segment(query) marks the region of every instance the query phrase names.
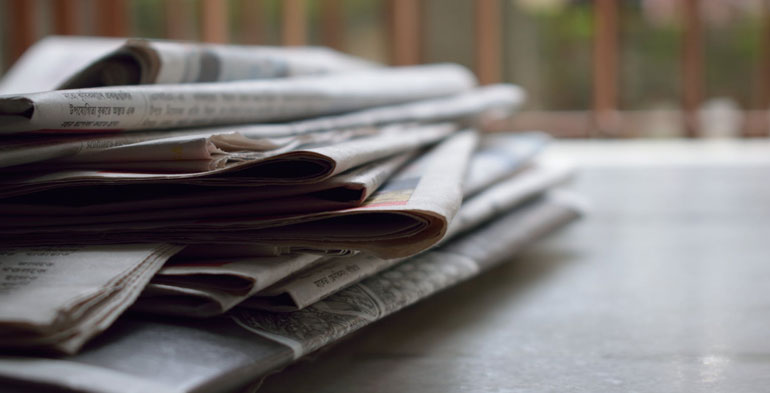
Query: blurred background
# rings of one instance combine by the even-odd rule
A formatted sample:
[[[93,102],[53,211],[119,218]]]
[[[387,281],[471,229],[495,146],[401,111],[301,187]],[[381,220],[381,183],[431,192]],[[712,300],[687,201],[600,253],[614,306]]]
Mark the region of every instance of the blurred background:
[[[283,0],[0,0],[1,29],[0,36],[0,71],[4,71],[34,41],[49,34],[154,37],[225,43],[273,45],[324,45],[365,58],[396,65],[454,61],[474,70],[482,83],[510,82],[522,85],[530,95],[525,111],[500,128],[542,129],[564,138],[668,138],[672,137],[723,138],[767,137],[770,126],[770,0]]]

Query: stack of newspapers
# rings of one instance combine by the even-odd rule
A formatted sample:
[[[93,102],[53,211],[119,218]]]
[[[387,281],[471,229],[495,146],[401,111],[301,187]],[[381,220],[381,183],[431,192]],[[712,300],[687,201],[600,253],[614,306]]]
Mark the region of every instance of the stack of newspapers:
[[[148,40],[106,40],[52,37],[33,46],[0,83],[0,297],[0,384],[12,391],[44,386],[91,392],[164,392],[233,391],[368,324],[510,258],[526,246],[580,216],[580,200],[558,187],[571,177],[570,168],[543,161],[539,155],[550,139],[542,133],[483,133],[486,127],[511,115],[525,101],[522,89],[506,84],[479,87],[469,70],[454,64],[386,67],[323,48],[283,48],[210,45]]]

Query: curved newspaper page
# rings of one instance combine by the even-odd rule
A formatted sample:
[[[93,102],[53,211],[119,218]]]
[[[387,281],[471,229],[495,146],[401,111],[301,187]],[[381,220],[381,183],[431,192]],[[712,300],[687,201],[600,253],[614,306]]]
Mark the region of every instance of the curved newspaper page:
[[[89,339],[106,329],[137,297],[153,275],[158,271],[169,257],[182,247],[162,244],[129,244],[125,245],[46,247],[5,249],[0,252],[0,349],[32,349],[74,353]]]
[[[275,313],[246,310],[240,310],[232,314],[232,319],[216,318],[192,322],[188,320],[124,318],[99,342],[77,355],[59,359],[0,356],[0,376],[16,383],[45,384],[66,388],[104,393],[157,391],[162,392],[228,392],[252,382],[312,351],[339,340],[355,330],[463,280],[470,279],[480,271],[506,261],[524,247],[576,218],[580,211],[571,199],[547,197],[534,201],[500,217],[493,222],[433,251],[414,258],[352,286],[306,309],[293,313]]]
[[[365,255],[358,255],[350,258],[334,258],[320,265],[291,276],[245,300],[238,306],[276,311],[295,311],[308,306],[340,290],[365,278],[399,263],[404,259],[383,259]],[[458,213],[452,221],[446,234],[439,244],[447,243],[456,236],[481,225],[525,202],[569,180],[572,173],[571,168],[542,165],[536,165],[511,178],[478,193],[463,203]]]
[[[287,151],[255,152],[237,152],[218,155],[213,161],[222,164],[220,168],[210,169],[212,161],[204,160],[170,161],[166,163],[202,163],[205,167],[196,172],[170,173],[111,171],[106,169],[23,172],[5,173],[0,182],[0,197],[8,197],[58,189],[54,198],[38,194],[34,200],[74,200],[66,196],[97,192],[104,195],[103,201],[109,201],[109,186],[121,185],[124,192],[153,195],[147,191],[148,184],[157,187],[159,182],[166,185],[166,191],[171,193],[184,192],[191,186],[224,186],[228,188],[289,185],[294,186],[320,182],[351,169],[370,162],[434,143],[454,132],[457,128],[455,124],[442,123],[424,125],[396,124],[362,132],[360,136],[334,143],[334,137],[330,140],[311,138],[307,144],[300,144]],[[145,163],[138,164],[163,168],[162,162],[155,161],[151,164]],[[103,187],[92,191],[83,188],[95,186]],[[20,198],[22,203],[30,198]],[[207,143],[208,139],[203,138],[202,143]],[[173,190],[175,184],[179,189]]]
[[[512,175],[526,166],[538,154],[547,146],[551,139],[547,134],[540,132],[500,132],[491,134],[486,134],[481,138],[478,149],[470,166],[463,185],[463,191],[466,197],[474,194]]]
[[[47,36],[28,48],[0,80],[0,94],[20,94],[55,90],[71,75],[83,69],[94,61],[121,46],[126,40],[118,38],[97,37],[57,36]]]
[[[567,180],[571,174],[571,169],[541,163],[527,169],[522,170],[550,139],[545,134],[534,132],[524,133],[504,133],[483,135],[479,147],[474,153],[464,180],[464,201],[441,242],[446,241],[458,233],[473,228],[520,203]],[[164,283],[162,294],[157,291],[145,291],[142,296],[151,294],[153,308],[148,310],[156,313],[201,315],[200,308],[212,311],[225,312],[224,304],[278,311],[292,311],[303,308],[350,285],[397,263],[403,259],[387,260],[365,255],[329,259],[320,264],[291,276],[283,276],[280,282],[254,294],[242,294],[239,304],[231,293],[197,285],[198,276],[186,282],[184,277],[177,276],[174,284]],[[231,266],[226,269],[207,268],[205,273],[211,280],[220,280],[238,274]],[[162,275],[162,270],[156,278]]]
[[[246,298],[268,287],[289,275],[319,263],[327,257],[322,255],[304,254],[290,254],[280,256],[228,259],[172,259],[157,273],[132,308],[136,310],[167,315],[177,315],[197,317],[207,317],[221,314],[230,309]]]
[[[385,258],[394,258],[412,255],[436,243],[444,234],[461,201],[461,183],[477,141],[477,134],[470,129],[451,136],[400,171],[359,207],[348,209],[282,217],[248,216],[225,218],[193,219],[170,221],[139,221],[126,223],[20,228],[7,227],[2,229],[5,244],[21,244],[32,242],[45,244],[80,243],[115,243],[140,242],[142,238],[178,244],[211,243],[240,244],[262,244],[319,249],[349,249],[366,251]],[[21,220],[15,220],[21,226]]]
[[[267,335],[293,348],[297,358],[339,339],[353,331],[445,288],[476,275],[481,271],[503,262],[528,244],[572,220],[579,214],[575,207],[561,201],[554,202],[540,200],[523,206],[462,238],[429,252],[403,262],[386,271],[346,288],[341,291],[302,310],[290,313],[274,313],[238,309],[232,315],[244,328]]]
[[[210,159],[214,152],[211,145],[217,149],[228,152],[247,150],[264,152],[289,149],[300,143],[306,143],[306,134],[327,132],[317,138],[340,138],[334,134],[347,132],[351,129],[363,129],[391,123],[457,121],[472,122],[486,113],[493,112],[510,114],[521,105],[524,99],[523,90],[516,86],[502,84],[481,87],[455,95],[357,111],[346,114],[301,120],[287,123],[153,131],[101,135],[69,135],[65,138],[58,136],[42,135],[32,140],[24,136],[8,137],[0,148],[0,168],[56,159],[66,158],[72,162],[93,162],[102,156],[102,162],[130,160],[135,161],[141,160],[150,152],[154,161],[164,159],[173,161]],[[208,138],[206,144],[195,149],[188,148],[188,140]]]
[[[356,71],[377,66],[377,64],[323,47],[278,47],[212,44],[163,40],[129,39],[125,44],[99,59],[70,77],[58,89],[71,89],[120,85],[193,83],[275,78]]]
[[[50,132],[79,132],[136,130],[250,123],[297,119],[455,94],[470,90],[477,83],[470,71],[458,65],[448,64],[388,68],[339,74],[267,80],[167,85],[152,85],[79,89],[4,96],[0,96],[0,134],[43,131]]]
[[[228,189],[192,186],[171,188],[160,185],[149,185],[141,189],[109,188],[93,191],[81,189],[76,192],[57,192],[0,200],[0,213],[6,217],[27,216],[23,220],[28,223],[45,216],[45,221],[58,217],[63,220],[67,217],[111,215],[115,217],[129,212],[146,214],[141,219],[148,219],[151,214],[163,214],[181,217],[192,214],[215,216],[230,213],[241,215],[247,209],[262,209],[271,214],[283,212],[317,211],[325,207],[348,208],[360,205],[394,173],[417,154],[416,150],[378,160],[349,170],[321,182],[297,185],[256,187],[243,187]],[[260,206],[250,206],[259,201]],[[185,213],[188,209],[193,213]]]
[[[229,217],[281,217],[280,221],[286,221],[293,215],[317,211],[347,208],[360,205],[361,195],[354,199],[336,199],[322,188],[324,184],[310,183],[320,188],[315,192],[303,195],[283,196],[280,200],[262,201],[258,189],[252,194],[236,188],[236,195],[222,197],[223,201],[198,199],[194,192],[187,195],[187,203],[156,210],[143,210],[141,215],[128,211],[78,215],[33,213],[42,204],[30,204],[30,198],[23,196],[0,204],[0,212],[7,212],[6,219],[0,223],[0,231],[51,232],[44,227],[56,227],[60,230],[66,227],[78,227],[78,231],[88,230],[87,225],[101,225],[101,229],[112,228],[118,229],[130,222],[146,222],[155,227],[165,227],[177,220],[225,219]],[[385,180],[383,176],[390,174],[404,163],[405,158],[396,153],[413,151],[422,146],[434,143],[454,132],[454,126],[446,124],[416,128],[406,127],[369,138],[363,138],[343,143],[304,149],[266,159],[249,163],[248,179],[252,184],[260,181],[269,184],[277,176],[287,176],[280,181],[288,183],[289,174],[308,175],[298,171],[308,162],[328,164],[329,168],[321,171],[322,180],[359,166],[368,160],[374,160],[396,154],[395,162],[379,162],[376,168],[366,166],[344,177],[355,182],[356,175],[378,175],[382,177],[369,180],[372,186]],[[96,205],[94,209],[105,209],[98,204],[106,203],[108,207],[115,205],[112,198],[127,199],[128,205],[134,201],[145,207],[153,202],[141,202],[147,196],[162,194],[163,189],[149,186],[133,198],[120,188],[83,196],[54,193],[47,195],[35,195],[44,202],[58,199],[68,205],[76,207],[73,212],[83,211],[79,207]],[[219,193],[227,195],[232,188],[232,178],[223,176],[219,181],[225,188],[218,189]],[[300,184],[301,189],[313,190],[313,186]],[[316,170],[320,165],[310,165],[311,170]],[[241,175],[239,180],[243,182],[246,175]],[[231,203],[223,204],[228,198]]]
[[[463,214],[457,216],[448,229],[446,236],[439,244],[444,244],[454,236],[481,225],[493,217],[512,209],[521,204],[552,189],[562,185],[571,180],[574,174],[574,167],[537,161],[515,175],[485,189],[469,198],[467,202],[463,204]]]

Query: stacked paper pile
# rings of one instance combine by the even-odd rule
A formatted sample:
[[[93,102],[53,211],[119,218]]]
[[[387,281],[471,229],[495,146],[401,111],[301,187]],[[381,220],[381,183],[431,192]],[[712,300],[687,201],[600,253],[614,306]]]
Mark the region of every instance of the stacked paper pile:
[[[274,48],[201,45],[138,40],[124,43],[56,38],[40,43],[19,64],[57,64],[55,53],[70,53],[78,48],[115,48],[99,59],[74,67],[74,76],[40,82],[16,67],[0,85],[4,89],[35,85],[47,92],[0,95],[0,128],[4,141],[0,157],[0,231],[3,249],[0,263],[0,345],[8,355],[0,358],[0,375],[18,384],[39,383],[90,391],[174,391],[227,390],[244,385],[371,322],[505,260],[525,246],[579,216],[578,205],[568,194],[548,191],[569,179],[570,169],[541,163],[535,158],[549,140],[542,133],[480,133],[488,122],[511,114],[524,100],[522,89],[511,85],[478,87],[472,74],[461,66],[447,64],[394,68],[377,65],[321,48]],[[118,319],[129,307],[138,312]],[[106,330],[102,336],[84,348],[84,344]]]

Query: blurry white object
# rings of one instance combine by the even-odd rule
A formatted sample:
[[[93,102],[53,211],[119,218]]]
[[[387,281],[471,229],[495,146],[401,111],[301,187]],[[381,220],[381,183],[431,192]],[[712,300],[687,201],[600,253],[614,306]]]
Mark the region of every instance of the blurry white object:
[[[703,104],[700,110],[699,119],[701,126],[701,133],[704,138],[722,138],[739,137],[742,126],[742,114],[737,102],[730,98],[720,97],[707,100]]]

